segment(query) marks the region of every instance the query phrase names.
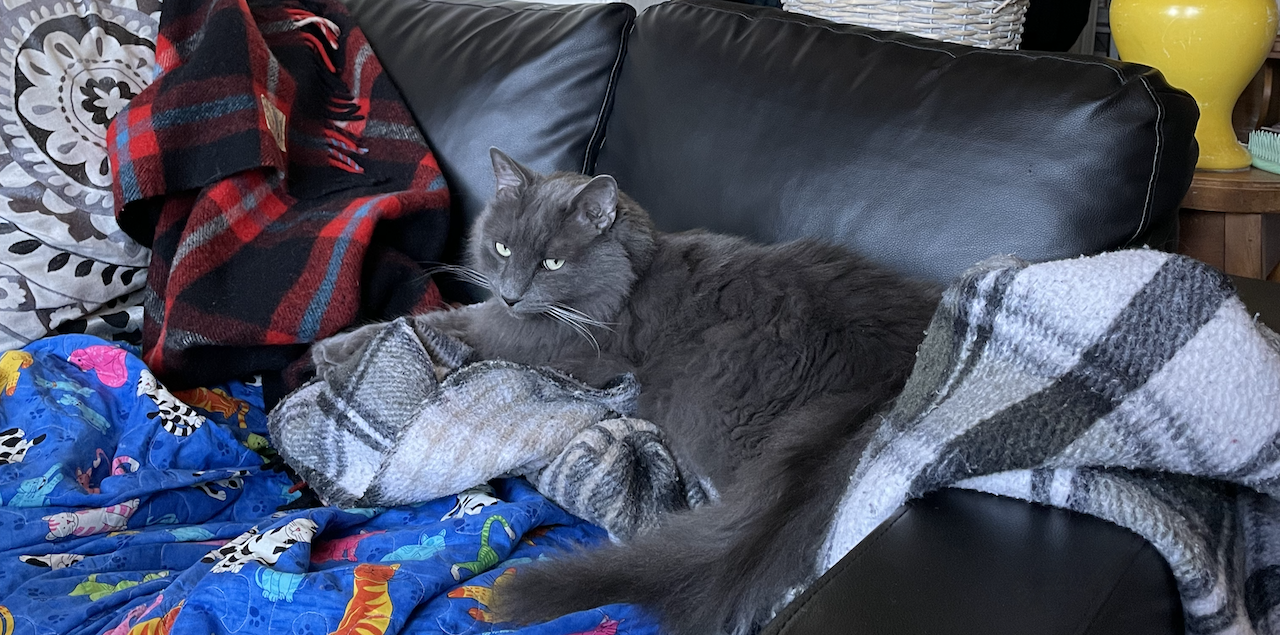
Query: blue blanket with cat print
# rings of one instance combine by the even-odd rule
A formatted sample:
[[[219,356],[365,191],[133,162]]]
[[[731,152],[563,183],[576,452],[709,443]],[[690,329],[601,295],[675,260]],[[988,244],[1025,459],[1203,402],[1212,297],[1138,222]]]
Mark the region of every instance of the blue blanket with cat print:
[[[613,605],[525,628],[493,622],[485,606],[495,579],[519,575],[521,565],[561,549],[606,539],[605,532],[564,512],[522,480],[501,480],[452,496],[411,506],[347,509],[312,507],[269,445],[260,387],[244,382],[170,393],[129,350],[86,335],[49,337],[0,356],[0,635],[92,634],[203,635],[230,633],[285,635],[512,632],[539,635],[657,633],[656,622],[633,606]]]

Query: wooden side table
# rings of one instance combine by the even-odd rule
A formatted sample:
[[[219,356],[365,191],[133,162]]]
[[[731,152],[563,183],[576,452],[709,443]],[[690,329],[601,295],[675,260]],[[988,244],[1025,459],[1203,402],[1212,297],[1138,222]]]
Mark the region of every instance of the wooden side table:
[[[1251,168],[1241,172],[1196,172],[1191,186],[1181,205],[1179,252],[1207,263],[1233,275],[1280,281],[1280,175]]]

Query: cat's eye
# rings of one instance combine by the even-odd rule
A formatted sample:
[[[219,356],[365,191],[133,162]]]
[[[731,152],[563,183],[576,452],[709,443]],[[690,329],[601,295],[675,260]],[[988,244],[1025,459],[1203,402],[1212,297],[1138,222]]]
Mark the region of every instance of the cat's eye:
[[[509,257],[512,253],[510,249],[504,244],[500,242],[495,242],[495,249],[500,256],[505,257]]]
[[[565,261],[562,259],[553,259],[549,258],[542,261],[542,266],[548,270],[553,271],[560,269],[564,265]]]

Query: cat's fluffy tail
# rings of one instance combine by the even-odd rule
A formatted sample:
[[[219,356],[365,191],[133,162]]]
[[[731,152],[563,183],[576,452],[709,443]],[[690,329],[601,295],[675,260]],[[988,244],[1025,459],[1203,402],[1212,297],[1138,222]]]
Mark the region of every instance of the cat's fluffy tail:
[[[565,554],[549,562],[520,568],[516,575],[495,587],[491,609],[501,620],[530,623],[613,603],[637,603],[656,612],[669,635],[710,635],[715,633],[750,632],[768,619],[792,590],[813,580],[817,554],[845,485],[872,427],[863,425],[872,406],[870,395],[884,392],[868,390],[864,395],[842,395],[812,406],[784,427],[789,438],[775,438],[764,458],[744,471],[733,488],[722,493],[720,502],[670,516],[661,526],[626,543]]]

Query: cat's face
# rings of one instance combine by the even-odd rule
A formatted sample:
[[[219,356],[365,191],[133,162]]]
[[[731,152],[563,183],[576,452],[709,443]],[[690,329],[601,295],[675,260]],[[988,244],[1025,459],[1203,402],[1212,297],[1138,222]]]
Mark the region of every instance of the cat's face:
[[[486,278],[495,301],[519,318],[577,312],[599,321],[617,307],[635,276],[625,250],[615,235],[619,194],[615,181],[609,176],[586,177],[574,174],[538,175],[495,149],[491,151],[497,185],[496,196],[473,228],[470,248],[472,267]]]
[[[71,535],[78,527],[78,517],[75,513],[65,512],[43,517],[41,518],[48,523],[49,530],[48,539],[54,539]]]

